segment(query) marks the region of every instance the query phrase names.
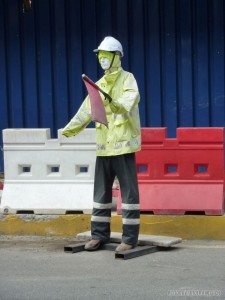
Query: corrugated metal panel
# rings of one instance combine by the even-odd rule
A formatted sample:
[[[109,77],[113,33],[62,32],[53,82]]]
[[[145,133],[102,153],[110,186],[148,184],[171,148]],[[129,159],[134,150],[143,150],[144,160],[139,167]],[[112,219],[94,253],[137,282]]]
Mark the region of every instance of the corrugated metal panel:
[[[141,94],[140,110],[142,126],[168,127],[168,136],[175,136],[176,128],[190,126],[224,126],[224,55],[225,7],[224,0],[76,0],[33,0],[33,9],[31,13],[22,14],[22,0],[0,0],[0,128],[35,127],[50,127],[54,136],[58,128],[63,127],[77,110],[86,93],[80,76],[84,72],[96,81],[102,74],[92,51],[106,35],[113,35],[122,42],[125,52],[123,67],[133,72],[138,82]],[[0,159],[0,171],[4,168]]]

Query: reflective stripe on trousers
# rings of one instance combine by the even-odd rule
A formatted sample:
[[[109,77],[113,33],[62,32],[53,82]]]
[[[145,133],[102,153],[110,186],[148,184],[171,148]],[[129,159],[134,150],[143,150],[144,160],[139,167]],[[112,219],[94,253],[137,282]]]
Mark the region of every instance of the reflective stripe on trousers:
[[[99,239],[105,241],[109,240],[110,236],[110,227],[112,203],[112,186],[116,175],[120,183],[120,186],[122,198],[122,219],[123,227],[122,242],[129,244],[136,245],[138,240],[140,220],[139,196],[136,170],[135,153],[131,153],[117,156],[103,157],[99,156],[96,160],[94,190],[94,201],[91,221],[92,237],[94,239]]]

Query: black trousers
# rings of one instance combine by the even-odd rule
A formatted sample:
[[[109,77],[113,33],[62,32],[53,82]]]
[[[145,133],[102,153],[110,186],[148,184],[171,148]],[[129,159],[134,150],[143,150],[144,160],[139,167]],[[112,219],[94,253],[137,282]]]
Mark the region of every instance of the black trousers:
[[[92,211],[91,225],[92,239],[106,241],[110,239],[110,227],[112,203],[112,186],[116,175],[119,180],[122,198],[122,214],[123,228],[122,241],[127,244],[136,245],[138,241],[139,228],[140,224],[140,219],[139,196],[136,168],[135,153],[123,154],[125,155],[97,157],[96,162],[95,171],[94,194],[93,213]]]

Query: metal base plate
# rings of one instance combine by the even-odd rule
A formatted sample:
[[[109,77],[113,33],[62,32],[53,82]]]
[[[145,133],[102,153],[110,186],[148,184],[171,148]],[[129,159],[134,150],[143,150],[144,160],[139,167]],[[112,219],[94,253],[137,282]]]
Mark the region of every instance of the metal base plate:
[[[118,259],[125,259],[123,260],[129,259],[148,254],[153,253],[159,250],[157,246],[152,246],[148,245],[146,246],[137,246],[136,248],[125,251],[115,252],[115,258]],[[64,247],[64,251],[68,253],[75,253],[80,252],[85,250],[84,247],[86,243],[81,243],[77,244],[70,244]],[[118,245],[118,243],[109,243],[99,246],[101,247],[97,250],[104,250],[115,251],[115,250]]]
[[[141,246],[148,245],[166,247],[170,247],[174,245],[178,244],[182,242],[182,238],[177,237],[165,236],[147,235],[139,234],[138,241],[138,245]],[[122,233],[115,232],[111,232],[110,242],[115,243],[120,243],[122,239]],[[77,238],[81,239],[82,241],[91,239],[91,231],[88,231],[80,233],[77,236]]]
[[[181,238],[173,237],[162,236],[144,235],[139,235],[138,244],[136,248],[125,251],[115,252],[115,258],[122,259],[128,259],[144,255],[165,249],[169,249],[173,245],[183,242]],[[121,241],[122,236],[121,233],[113,232],[111,234],[110,243],[102,244],[98,250],[106,250],[115,251],[117,246]],[[84,251],[84,247],[87,242],[83,242],[78,244],[72,244],[64,247],[64,252],[74,253]],[[84,240],[91,240],[91,233],[92,232],[89,231],[78,234],[77,237]]]

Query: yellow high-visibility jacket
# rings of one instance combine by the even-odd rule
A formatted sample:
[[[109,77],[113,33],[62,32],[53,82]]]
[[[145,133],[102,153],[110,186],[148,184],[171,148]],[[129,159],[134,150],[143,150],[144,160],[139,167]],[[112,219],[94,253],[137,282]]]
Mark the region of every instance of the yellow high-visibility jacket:
[[[96,84],[103,90],[111,96],[112,100],[110,103],[101,95],[105,107],[108,124],[108,128],[104,125],[96,122],[96,145],[97,147],[96,152],[97,156],[112,156],[135,152],[141,150],[141,131],[138,104],[140,100],[140,97],[137,84],[133,74],[125,71],[120,67],[115,72],[103,76]],[[91,121],[91,108],[89,95],[87,96],[76,114],[65,127],[62,132],[62,134],[68,137],[76,135],[82,131]]]

